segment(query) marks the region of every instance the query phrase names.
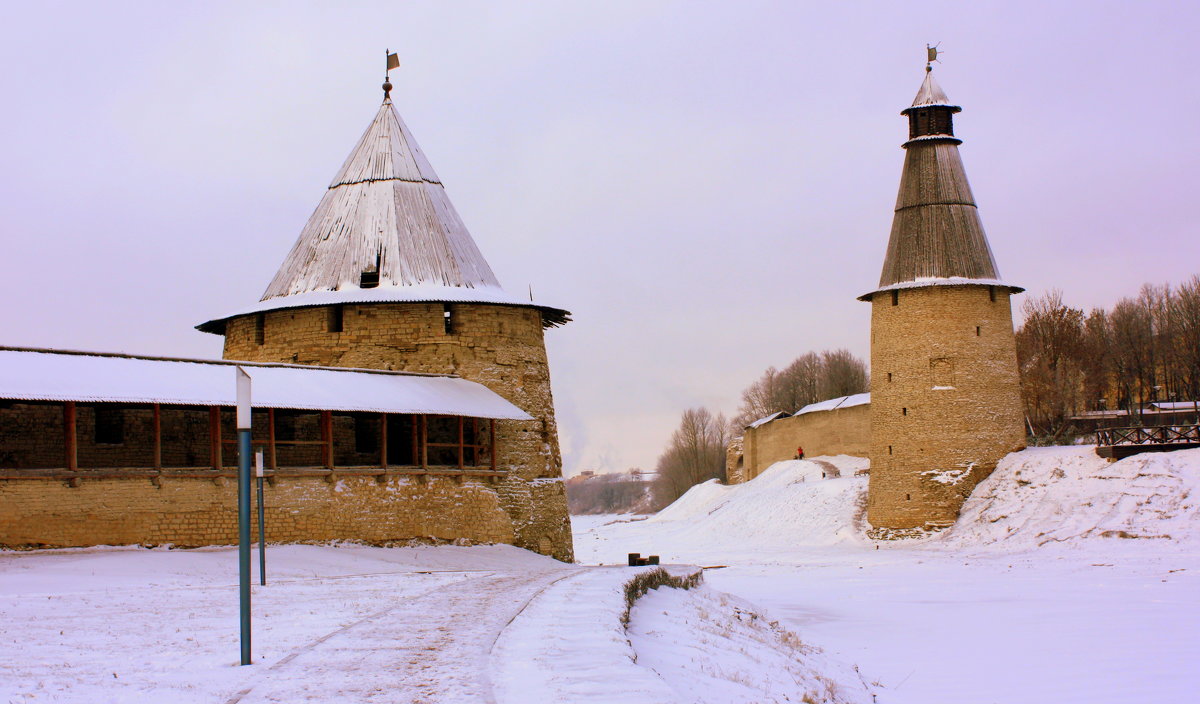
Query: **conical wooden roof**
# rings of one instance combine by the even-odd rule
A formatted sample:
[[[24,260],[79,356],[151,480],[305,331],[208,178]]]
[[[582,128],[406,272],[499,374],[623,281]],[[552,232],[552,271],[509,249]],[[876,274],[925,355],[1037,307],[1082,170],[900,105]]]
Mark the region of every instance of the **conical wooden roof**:
[[[920,123],[910,114],[910,121],[917,131],[910,133],[911,139],[904,144],[906,154],[889,242],[878,289],[859,298],[867,301],[875,293],[889,289],[936,285],[998,285],[1021,291],[1001,281],[958,150],[961,141],[954,136],[948,115],[961,109],[951,103],[928,71],[913,105],[902,112],[941,112],[938,116],[921,115]]]
[[[225,319],[280,308],[349,303],[410,302],[470,302],[528,306],[541,309],[546,325],[559,325],[570,319],[568,312],[511,296],[504,291],[450,201],[442,183],[388,97],[383,104],[333,180],[258,304],[197,326],[204,331],[222,333]]]

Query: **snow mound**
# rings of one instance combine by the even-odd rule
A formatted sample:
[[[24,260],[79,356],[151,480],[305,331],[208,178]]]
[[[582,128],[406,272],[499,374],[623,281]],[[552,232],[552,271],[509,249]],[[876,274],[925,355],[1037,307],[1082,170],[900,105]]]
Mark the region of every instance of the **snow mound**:
[[[690,540],[702,544],[733,544],[782,547],[801,545],[824,545],[860,539],[860,531],[856,526],[867,481],[865,477],[853,477],[854,473],[869,466],[867,459],[841,455],[832,457],[777,462],[748,483],[725,486],[713,480],[693,487],[675,502],[645,522],[649,526],[687,531]]]
[[[936,543],[952,547],[995,546],[1020,549],[1052,544],[1117,538],[1146,539],[1191,543],[1200,537],[1200,449],[1141,454],[1111,463],[1096,455],[1093,447],[1032,448],[1006,456],[987,480],[983,481],[964,505],[958,522]]]

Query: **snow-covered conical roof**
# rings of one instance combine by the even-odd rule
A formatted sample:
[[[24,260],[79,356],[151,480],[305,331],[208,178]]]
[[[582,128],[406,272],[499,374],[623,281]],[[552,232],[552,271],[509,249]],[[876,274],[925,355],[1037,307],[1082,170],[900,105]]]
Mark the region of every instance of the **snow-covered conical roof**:
[[[439,178],[387,96],[384,103],[336,175],[258,304],[196,326],[202,331],[222,333],[225,320],[242,315],[284,308],[345,303],[430,302],[487,303],[538,307],[547,326],[569,321],[569,312],[518,298],[505,293],[450,201]]]
[[[902,111],[904,115],[914,108],[939,106],[951,108],[953,112],[960,112],[962,107],[952,104],[934,77],[932,70],[927,70],[926,75],[918,92],[911,106]]]
[[[868,301],[875,293],[895,289],[939,285],[1000,285],[1016,292],[1024,290],[1001,281],[958,150],[959,139],[954,138],[947,113],[944,133],[932,119],[926,132],[919,132],[904,145],[906,153],[890,238],[878,288],[859,299]],[[928,70],[914,105],[902,112],[957,112],[961,109],[951,104]]]

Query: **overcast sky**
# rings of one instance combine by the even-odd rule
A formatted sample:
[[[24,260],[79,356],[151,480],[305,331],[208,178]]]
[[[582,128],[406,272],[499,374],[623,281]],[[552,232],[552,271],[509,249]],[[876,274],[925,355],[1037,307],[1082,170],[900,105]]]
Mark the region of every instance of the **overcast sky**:
[[[1036,295],[1056,286],[1075,307],[1107,307],[1145,282],[1177,284],[1200,270],[1196,200],[1200,183],[1200,3],[1168,2],[423,2],[375,3],[3,3],[0,218],[5,245],[0,264],[0,344],[219,358],[222,341],[191,326],[257,301],[336,171],[378,108],[385,48],[400,52],[392,96],[504,287],[574,312],[575,322],[546,333],[567,472],[651,467],[683,410],[694,405],[735,413],[740,392],[769,365],[783,366],[804,351],[843,347],[867,358],[869,306],[854,299],[878,283],[902,163],[906,108],[923,78],[925,43],[942,42],[938,81],[964,112],[955,119],[963,157],[1002,277]]]

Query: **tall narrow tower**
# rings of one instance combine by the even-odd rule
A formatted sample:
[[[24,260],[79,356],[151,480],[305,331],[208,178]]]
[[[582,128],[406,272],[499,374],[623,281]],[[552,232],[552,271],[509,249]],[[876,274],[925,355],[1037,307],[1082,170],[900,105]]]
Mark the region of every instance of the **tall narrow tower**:
[[[1010,297],[1024,289],[1001,282],[960,157],[951,118],[962,109],[951,104],[926,65],[926,75],[912,106],[902,111],[909,121],[909,137],[890,239],[878,288],[858,299],[871,302],[871,467],[867,519],[880,534],[890,529],[936,528],[952,524],[967,496],[1004,455],[1025,446]]]
[[[483,384],[534,417],[531,421],[499,420],[492,443],[506,478],[489,488],[510,520],[514,544],[568,561],[574,556],[561,470],[561,461],[543,330],[569,322],[569,312],[505,293],[453,207],[438,177],[392,104],[390,82],[385,82],[382,106],[334,178],[259,303],[197,326],[202,331],[225,335],[224,356],[231,359],[453,374]]]

